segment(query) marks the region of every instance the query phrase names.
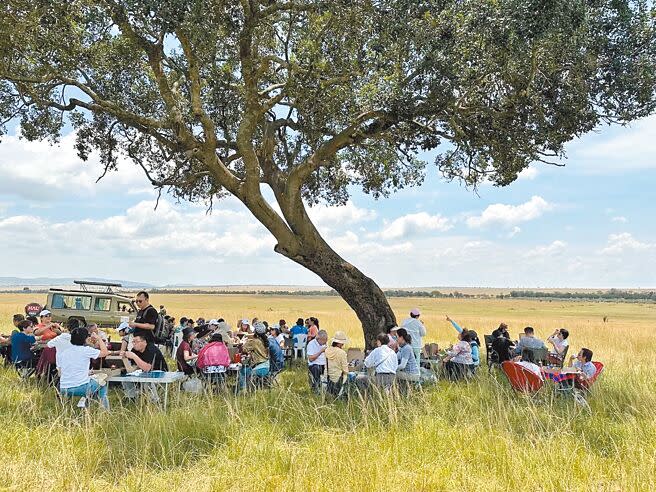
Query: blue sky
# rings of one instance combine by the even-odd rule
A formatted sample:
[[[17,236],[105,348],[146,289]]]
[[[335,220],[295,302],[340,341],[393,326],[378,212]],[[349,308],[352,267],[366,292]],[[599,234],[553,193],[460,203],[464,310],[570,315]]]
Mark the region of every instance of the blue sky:
[[[339,208],[317,207],[311,213],[325,237],[342,255],[386,287],[409,286],[656,288],[656,228],[654,224],[656,176],[656,116],[625,127],[605,127],[570,144],[565,168],[536,164],[509,187],[481,186],[476,192],[442,180],[433,165],[428,167],[428,176],[422,188],[404,190],[379,202],[355,190],[349,205]],[[75,157],[72,134],[64,137],[58,146],[21,141],[13,132],[0,143],[0,276],[88,276],[137,280],[157,284],[292,284],[321,285],[320,279],[273,252],[274,241],[236,200],[227,200],[216,205],[213,215],[207,215],[203,206],[177,202],[165,196],[154,211],[155,194],[134,164],[122,161],[119,171],[94,184],[102,169],[95,158],[84,164]]]

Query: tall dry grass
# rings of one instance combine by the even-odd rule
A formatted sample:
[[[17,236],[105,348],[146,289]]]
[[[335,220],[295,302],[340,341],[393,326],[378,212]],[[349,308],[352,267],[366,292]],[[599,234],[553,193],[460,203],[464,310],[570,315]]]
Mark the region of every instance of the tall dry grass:
[[[544,337],[557,327],[569,327],[573,349],[588,345],[608,368],[589,398],[590,412],[548,389],[533,399],[513,394],[502,376],[483,372],[468,385],[443,382],[407,397],[329,402],[309,394],[303,367],[284,373],[279,388],[242,396],[174,394],[166,413],[146,403],[122,405],[118,392],[111,392],[112,410],[108,415],[98,410],[83,412],[58,402],[53,391],[32,383],[22,384],[12,370],[0,370],[0,485],[9,490],[47,489],[70,490],[491,490],[651,490],[656,476],[656,402],[653,379],[656,343],[653,333],[656,311],[653,305],[539,302],[535,301],[466,301],[394,299],[391,303],[400,318],[418,302],[429,330],[428,339],[444,344],[455,340],[455,332],[443,319],[444,312],[483,335],[503,320],[509,323],[513,334],[529,323]],[[363,341],[355,318],[341,301],[333,298],[216,296],[157,296],[153,304],[165,304],[172,315],[223,316],[232,323],[239,317],[259,317],[274,323],[280,316],[290,322],[298,316],[316,315],[329,332],[345,329],[356,346]],[[0,299],[1,332],[10,329],[10,315],[32,298],[4,294]]]

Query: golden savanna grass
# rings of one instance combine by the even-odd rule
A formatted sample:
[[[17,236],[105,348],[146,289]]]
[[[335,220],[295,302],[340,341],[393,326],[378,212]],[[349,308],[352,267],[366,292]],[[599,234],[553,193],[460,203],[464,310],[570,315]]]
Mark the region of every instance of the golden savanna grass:
[[[654,393],[656,305],[650,304],[474,300],[391,299],[399,320],[414,306],[420,307],[429,330],[427,340],[445,344],[455,341],[455,331],[444,321],[444,313],[483,335],[505,320],[514,336],[528,323],[544,338],[557,326],[570,329],[572,351],[587,345],[607,367],[589,398],[590,411],[548,389],[533,399],[516,395],[510,390],[503,375],[481,372],[476,380],[464,385],[441,382],[409,397],[331,403],[309,394],[303,368],[284,373],[279,388],[241,396],[175,394],[166,413],[146,404],[122,406],[118,391],[111,391],[112,413],[106,414],[95,408],[86,413],[58,402],[53,390],[20,382],[12,369],[0,370],[0,489],[113,490],[448,490],[653,490],[656,477],[656,397]],[[286,297],[214,295],[154,295],[153,304],[165,304],[170,314],[181,316],[225,317],[233,326],[237,318],[257,316],[274,324],[281,316],[291,324],[299,316],[316,315],[331,335],[337,328],[348,332],[352,346],[363,346],[358,320],[341,299],[328,297]],[[34,298],[28,295],[0,295],[0,332],[9,332],[11,315]]]

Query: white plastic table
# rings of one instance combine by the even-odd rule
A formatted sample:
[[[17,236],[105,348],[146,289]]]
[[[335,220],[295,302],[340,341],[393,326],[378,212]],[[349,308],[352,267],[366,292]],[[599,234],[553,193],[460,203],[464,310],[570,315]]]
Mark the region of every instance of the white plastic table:
[[[168,400],[168,389],[170,384],[182,381],[185,377],[184,372],[166,372],[164,375],[156,377],[148,377],[146,372],[142,375],[134,376],[129,375],[123,376],[112,376],[107,378],[107,382],[127,382],[139,384],[145,384],[149,383],[154,384],[164,385],[164,403],[163,407],[166,411]]]

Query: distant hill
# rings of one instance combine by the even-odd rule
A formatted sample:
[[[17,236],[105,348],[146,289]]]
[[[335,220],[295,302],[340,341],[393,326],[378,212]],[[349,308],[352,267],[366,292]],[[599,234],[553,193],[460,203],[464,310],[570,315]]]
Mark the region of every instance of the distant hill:
[[[4,277],[0,277],[0,287],[15,287],[19,288],[26,287],[36,287],[66,286],[73,285],[73,280],[82,280],[98,282],[118,283],[127,288],[151,288],[155,287],[151,284],[122,280],[82,277],[84,278],[52,278],[48,277],[34,278]]]

